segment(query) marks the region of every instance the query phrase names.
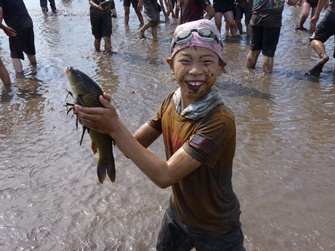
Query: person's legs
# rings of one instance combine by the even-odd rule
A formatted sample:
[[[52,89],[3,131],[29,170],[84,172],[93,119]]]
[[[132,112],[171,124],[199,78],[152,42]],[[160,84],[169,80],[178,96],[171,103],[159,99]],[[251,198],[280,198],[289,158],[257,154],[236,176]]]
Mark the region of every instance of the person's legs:
[[[242,20],[243,14],[243,8],[242,8],[237,4],[236,3],[234,14],[235,23],[236,27],[238,30],[240,35],[244,34],[243,33],[243,28],[241,20]]]
[[[110,37],[104,37],[104,42],[105,46],[104,44],[105,48],[105,52],[110,53],[108,52],[112,52],[111,40]]]
[[[267,73],[271,73],[273,69],[274,59],[274,57],[263,56],[262,67],[262,71],[267,74]]]
[[[143,16],[141,12],[141,11],[138,10],[137,7],[134,7],[134,10],[137,16],[140,23],[140,26],[143,26],[144,25],[144,21]]]
[[[250,22],[246,23],[248,22],[245,22],[246,29],[246,33],[248,37],[251,37],[251,33],[252,34]]]
[[[246,58],[246,68],[251,69],[255,69],[255,68],[259,54],[260,54],[261,50],[254,50],[256,51],[250,50]]]
[[[100,47],[101,39],[94,39],[94,46],[96,51],[100,51]]]
[[[271,73],[273,69],[274,59],[276,48],[278,44],[280,33],[280,27],[275,27],[273,28],[263,28],[263,33],[262,52],[263,56],[262,67],[262,71],[265,73]]]
[[[43,13],[46,14],[47,14],[48,10],[47,4],[47,0],[40,0],[40,6],[42,10]]]
[[[158,236],[157,240],[156,249],[158,251],[190,251],[193,247],[191,240],[184,228],[184,227],[180,222],[173,206],[170,204],[169,208],[166,210]]]
[[[308,17],[310,10],[310,4],[306,1],[305,0],[302,6],[302,11],[300,20],[299,24],[300,25],[296,27],[296,29],[305,30],[304,25],[305,22]]]
[[[145,38],[145,34],[144,34],[146,30],[152,26],[153,25],[149,22],[145,23],[139,30],[140,39],[141,38]]]
[[[235,23],[240,35],[244,34],[243,33],[243,28],[241,20],[235,20]]]
[[[12,62],[14,69],[16,73],[21,73],[23,72],[23,68],[22,63],[20,58],[12,58]]]
[[[235,26],[234,15],[233,11],[228,11],[224,13],[223,12],[224,19],[225,17],[226,24],[227,24],[231,34],[233,37],[236,36],[237,36],[237,30]]]
[[[309,31],[311,35],[315,30],[316,26],[311,23],[310,22],[310,26]],[[316,7],[313,7],[311,13],[311,17],[313,17],[315,13],[316,9]]]
[[[36,60],[36,56],[34,55],[27,54],[28,59],[31,65],[36,66],[37,62]]]
[[[56,13],[57,11],[55,3],[55,0],[49,0],[50,6],[52,10],[53,13]]]
[[[3,83],[3,84],[7,85],[5,84],[10,84],[11,82],[11,80],[8,72],[7,69],[3,63],[1,59],[0,60],[0,77]]]
[[[333,13],[327,10],[326,13],[323,18],[318,24],[313,34],[310,38],[311,44],[312,49],[319,55],[320,61],[310,70],[308,74],[311,75],[315,76],[319,76],[322,71],[323,67],[329,59],[329,56],[327,55],[324,43],[332,36],[335,35],[335,13]]]
[[[152,26],[151,29],[152,36],[154,41],[157,41],[157,29],[158,25],[154,25],[156,26]]]
[[[129,19],[130,11],[130,7],[128,6],[124,6],[124,16],[125,14],[124,19],[124,23],[127,27],[129,24]]]
[[[255,69],[255,68],[257,61],[257,60],[262,49],[263,37],[263,28],[260,26],[252,26],[252,34],[251,41],[250,50],[246,58],[246,68],[249,69]]]
[[[215,24],[220,33],[221,33],[222,21],[222,13],[220,12],[215,12],[214,18]]]
[[[313,49],[318,55],[320,59],[320,61],[309,71],[310,75],[317,76],[319,76],[322,71],[323,67],[329,59],[329,57],[326,53],[325,47],[324,43],[318,40],[312,40],[311,45]]]

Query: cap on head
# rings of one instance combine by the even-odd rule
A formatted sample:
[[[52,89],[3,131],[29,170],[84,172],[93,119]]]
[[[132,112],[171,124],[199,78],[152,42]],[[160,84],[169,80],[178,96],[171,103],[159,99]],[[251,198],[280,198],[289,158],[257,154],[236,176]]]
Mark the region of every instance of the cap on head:
[[[199,20],[185,23],[177,26],[175,31],[173,35],[171,46],[171,58],[173,58],[176,53],[181,50],[188,47],[195,46],[203,47],[211,50],[216,53],[223,62],[226,62],[223,58],[223,46],[222,42],[220,38],[220,33],[215,25],[210,20],[206,19],[201,19]]]

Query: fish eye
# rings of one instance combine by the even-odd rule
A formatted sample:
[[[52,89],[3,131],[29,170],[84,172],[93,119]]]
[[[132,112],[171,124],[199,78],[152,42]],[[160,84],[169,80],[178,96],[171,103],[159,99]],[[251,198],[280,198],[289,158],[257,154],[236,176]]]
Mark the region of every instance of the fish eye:
[[[81,76],[78,72],[76,76],[79,80],[81,77]]]

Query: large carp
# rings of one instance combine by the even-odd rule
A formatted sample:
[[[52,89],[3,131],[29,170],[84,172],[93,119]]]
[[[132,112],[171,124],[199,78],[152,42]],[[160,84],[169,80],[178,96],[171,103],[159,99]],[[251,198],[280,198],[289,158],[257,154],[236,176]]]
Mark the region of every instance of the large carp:
[[[68,93],[74,98],[76,104],[87,107],[102,107],[98,97],[104,93],[98,84],[85,74],[79,70],[72,67],[68,67],[64,70],[69,81],[71,88],[71,92]],[[115,164],[113,152],[114,139],[107,134],[103,134],[91,129],[87,128],[83,125],[83,130],[80,142],[80,146],[81,144],[86,130],[87,130],[92,141],[92,148],[94,155],[97,151],[99,154],[97,169],[97,173],[100,183],[103,183],[106,177],[106,172],[113,183],[115,180]]]

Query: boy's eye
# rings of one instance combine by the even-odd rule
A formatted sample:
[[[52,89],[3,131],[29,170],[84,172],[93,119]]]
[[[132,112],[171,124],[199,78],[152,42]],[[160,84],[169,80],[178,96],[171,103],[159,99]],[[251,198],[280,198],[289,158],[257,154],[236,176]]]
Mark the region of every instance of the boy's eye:
[[[212,64],[213,62],[213,60],[203,60],[202,63],[206,65]]]
[[[180,59],[179,62],[182,63],[189,63],[190,61],[191,60],[187,59],[183,58],[185,59]]]

